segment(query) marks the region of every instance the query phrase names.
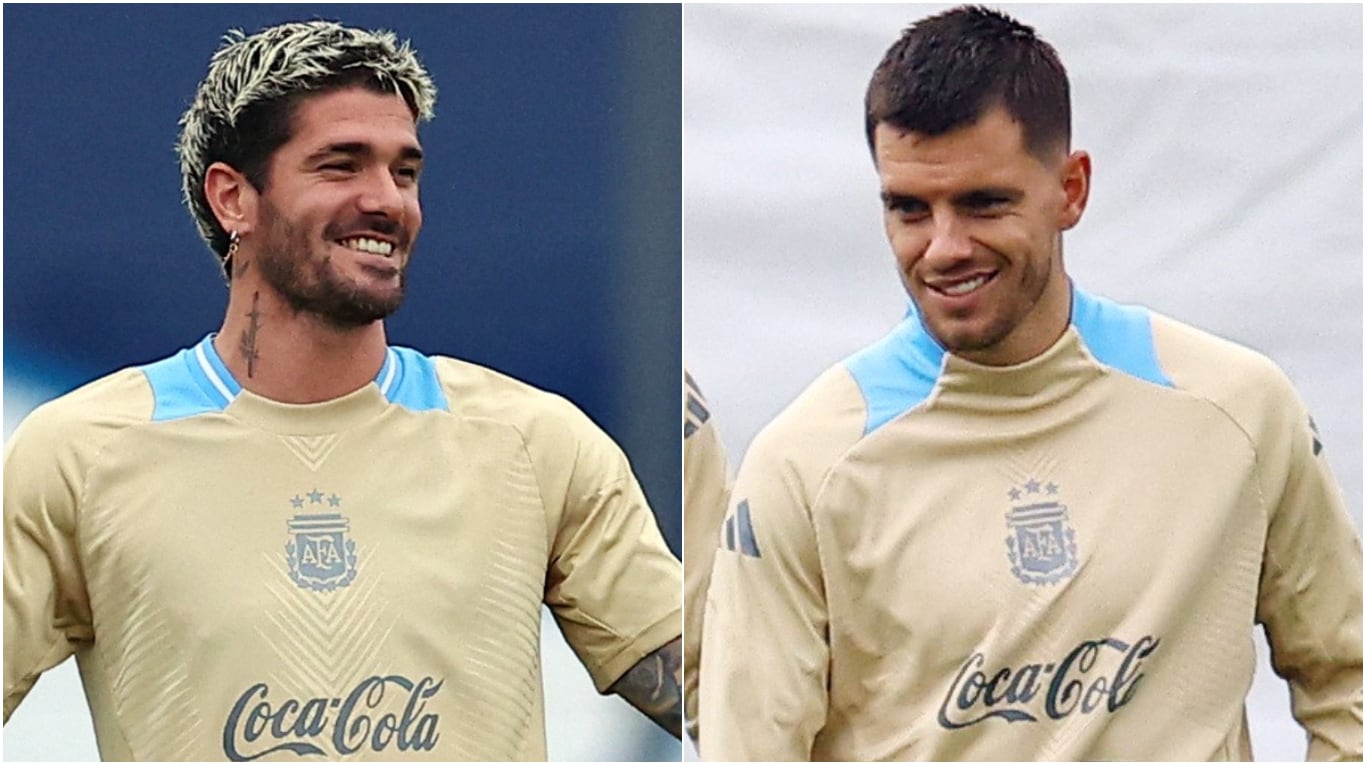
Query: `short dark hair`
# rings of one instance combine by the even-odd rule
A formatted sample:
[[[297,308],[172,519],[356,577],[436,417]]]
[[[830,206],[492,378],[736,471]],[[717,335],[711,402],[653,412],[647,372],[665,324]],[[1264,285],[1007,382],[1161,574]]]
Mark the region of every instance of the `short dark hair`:
[[[1050,150],[1070,145],[1071,125],[1069,85],[1065,69],[1053,47],[1036,36],[1034,30],[999,11],[978,5],[959,7],[924,19],[907,28],[888,50],[870,80],[865,99],[865,127],[870,150],[875,150],[874,136],[877,124],[884,123],[904,130],[934,136],[973,124],[987,110],[1001,104],[1022,127],[1026,148],[1040,158]]]

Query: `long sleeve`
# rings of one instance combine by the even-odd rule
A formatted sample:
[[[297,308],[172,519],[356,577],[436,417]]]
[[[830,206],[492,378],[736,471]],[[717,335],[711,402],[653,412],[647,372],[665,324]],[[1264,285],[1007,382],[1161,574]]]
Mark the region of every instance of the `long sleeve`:
[[[1287,391],[1287,401],[1278,410],[1279,443],[1266,449],[1266,470],[1270,472],[1268,499],[1275,499],[1269,522],[1257,613],[1270,642],[1273,668],[1290,684],[1292,713],[1308,734],[1309,760],[1361,760],[1363,755],[1362,700],[1362,562],[1360,543],[1323,454],[1323,447],[1304,407],[1292,391]]]
[[[757,438],[739,473],[715,562],[706,606],[700,686],[700,753],[705,760],[760,761],[810,760],[813,742],[827,718],[829,665],[828,616],[815,534],[810,519],[808,489],[797,466],[782,456],[785,438],[771,429]]]

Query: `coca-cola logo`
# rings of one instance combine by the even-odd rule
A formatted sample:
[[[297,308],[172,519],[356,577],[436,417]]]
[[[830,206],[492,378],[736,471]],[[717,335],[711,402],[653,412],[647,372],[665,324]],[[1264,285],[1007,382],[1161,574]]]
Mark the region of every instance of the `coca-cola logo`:
[[[347,695],[340,697],[320,697],[304,700],[293,698],[272,701],[268,683],[258,683],[245,690],[233,705],[223,728],[223,745],[226,756],[233,761],[251,761],[276,752],[291,752],[299,756],[319,755],[333,758],[354,753],[363,748],[381,752],[393,747],[401,751],[433,749],[438,739],[439,715],[426,712],[426,702],[440,690],[444,682],[427,676],[415,683],[402,675],[375,676],[362,680]]]
[[[1148,635],[1131,644],[1112,637],[1081,642],[1059,661],[1000,668],[992,672],[984,671],[986,657],[978,651],[964,662],[943,700],[938,713],[938,723],[946,729],[961,729],[995,717],[1009,722],[1037,722],[1041,715],[1057,720],[1073,714],[1091,714],[1101,710],[1111,714],[1131,701],[1144,675],[1140,668],[1158,647],[1161,639]]]

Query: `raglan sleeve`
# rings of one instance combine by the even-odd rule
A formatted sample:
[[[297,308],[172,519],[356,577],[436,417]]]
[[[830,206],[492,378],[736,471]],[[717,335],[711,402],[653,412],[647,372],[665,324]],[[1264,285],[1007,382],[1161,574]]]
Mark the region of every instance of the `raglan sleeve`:
[[[699,735],[697,711],[698,677],[706,594],[729,494],[729,475],[726,454],[707,403],[691,377],[685,377],[683,425],[684,431],[684,671],[685,708],[690,734],[695,741]]]
[[[565,474],[557,525],[553,533],[545,599],[569,645],[588,670],[599,692],[605,692],[639,661],[682,635],[682,566],[665,543],[647,499],[623,451],[581,411],[566,402],[560,409],[561,429],[554,449],[564,452]]]
[[[794,453],[802,450],[784,430],[770,425],[754,440],[740,467],[721,534],[707,597],[700,682],[700,755],[708,761],[809,761],[815,736],[825,724],[828,701],[828,610],[811,511],[811,467],[799,465]]]
[[[1306,408],[1287,380],[1281,377],[1275,430],[1263,445],[1264,469],[1270,473],[1266,495],[1272,500],[1260,586],[1257,616],[1267,634],[1273,667],[1290,685],[1292,714],[1307,732],[1309,760],[1362,760],[1363,753],[1362,690],[1362,559],[1360,542],[1325,457],[1324,446]]]
[[[3,545],[4,719],[6,723],[42,673],[60,663],[73,653],[77,642],[92,639],[90,611],[77,548],[76,523],[80,478],[79,453],[61,438],[61,429],[42,407],[21,424],[5,447],[3,465]]]

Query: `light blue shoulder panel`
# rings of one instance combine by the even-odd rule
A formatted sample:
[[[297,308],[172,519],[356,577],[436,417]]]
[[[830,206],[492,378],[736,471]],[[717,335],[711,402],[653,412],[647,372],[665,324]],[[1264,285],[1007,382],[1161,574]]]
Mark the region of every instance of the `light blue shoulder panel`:
[[[1103,364],[1149,382],[1166,387],[1175,387],[1158,362],[1153,336],[1150,316],[1147,310],[1138,306],[1122,305],[1106,299],[1090,295],[1074,287],[1073,294],[1072,322],[1092,355]]]
[[[140,367],[152,388],[154,399],[153,421],[169,421],[223,410],[236,392],[236,384],[224,369],[214,369],[221,365],[212,349],[209,336],[193,347],[185,349],[170,357]],[[219,383],[226,390],[219,390],[203,367],[206,361],[219,377]],[[207,345],[207,352],[200,354]]]
[[[924,401],[933,390],[941,370],[944,351],[922,326],[913,306],[903,321],[885,338],[855,354],[844,362],[861,391],[867,407],[867,418],[864,432],[865,436],[892,419]]]
[[[387,375],[389,363],[395,365],[393,382],[384,393],[389,402],[416,412],[435,410],[450,412],[449,405],[437,374],[435,364],[432,359],[418,351],[409,348],[392,346],[392,359],[386,363],[386,369],[382,369],[380,375],[381,380]]]

